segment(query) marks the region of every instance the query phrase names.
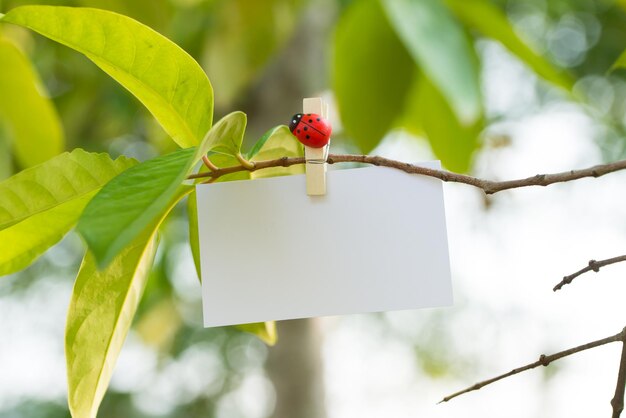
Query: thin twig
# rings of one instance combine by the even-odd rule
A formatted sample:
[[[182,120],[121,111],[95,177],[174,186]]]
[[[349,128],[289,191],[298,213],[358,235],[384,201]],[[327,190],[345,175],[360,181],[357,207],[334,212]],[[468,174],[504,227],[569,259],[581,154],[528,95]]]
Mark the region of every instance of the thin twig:
[[[562,280],[555,287],[554,285],[553,291],[556,291],[562,288],[564,285],[569,284],[577,277],[585,273],[590,271],[599,272],[600,268],[609,265],[621,262],[626,261],[626,255],[620,256],[598,261],[594,260],[590,260],[587,266],[580,270],[568,276],[564,276]]]
[[[612,418],[619,418],[624,408],[624,393],[626,386],[626,332],[626,328],[621,332],[625,336],[622,340],[623,345],[621,355],[618,376],[615,391],[614,397],[611,401],[612,411]]]
[[[530,177],[515,180],[501,181],[492,181],[447,171],[428,168],[376,156],[343,154],[330,154],[327,161],[330,164],[346,162],[354,162],[394,168],[412,174],[417,174],[437,178],[446,182],[455,182],[470,185],[481,189],[487,194],[494,194],[501,191],[528,186],[547,186],[555,183],[566,182],[588,177],[599,177],[606,174],[626,169],[626,159],[606,164],[598,165],[583,169],[550,174],[540,174]],[[305,163],[305,159],[301,157],[284,157],[278,159],[255,162],[253,167],[247,167],[243,165],[221,168],[210,172],[194,174],[187,178],[191,179],[210,177],[214,178],[240,171],[253,171],[273,167],[286,167]]]
[[[537,361],[518,368],[514,369],[509,372],[484,381],[479,382],[467,388],[452,394],[443,398],[439,403],[447,402],[450,400],[466,393],[478,390],[488,385],[503,379],[540,366],[547,366],[551,363],[564,357],[583,351],[604,345],[612,342],[623,341],[626,337],[626,328],[619,333],[606,338],[591,342],[575,347],[550,355],[541,355]]]
[[[222,176],[242,171],[255,171],[268,168],[277,167],[288,167],[294,165],[303,164],[306,162],[304,157],[291,157],[293,158],[283,157],[278,159],[272,160],[258,161],[254,162],[254,167],[248,168],[242,165],[228,167],[222,168],[218,168],[211,172],[204,172],[190,175],[186,179],[194,179],[210,177],[215,178],[215,179]]]

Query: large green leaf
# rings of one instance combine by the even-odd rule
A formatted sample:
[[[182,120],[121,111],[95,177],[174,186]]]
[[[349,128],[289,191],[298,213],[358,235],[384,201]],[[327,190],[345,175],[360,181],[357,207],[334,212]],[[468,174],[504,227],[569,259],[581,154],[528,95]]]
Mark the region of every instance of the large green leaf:
[[[182,183],[202,156],[209,152],[224,151],[240,153],[236,143],[240,146],[246,122],[245,114],[237,111],[226,116],[213,126],[198,148],[188,148],[144,162],[128,170],[108,183],[90,202],[85,209],[79,221],[77,229],[86,240],[100,267],[104,267],[124,248],[128,245],[150,224],[161,215]]]
[[[158,228],[174,206],[194,188],[190,186],[179,186],[160,216],[151,223],[125,248],[115,257],[106,269],[98,270],[96,258],[88,251],[82,264],[74,287],[67,318],[65,342],[68,379],[68,394],[70,409],[74,418],[95,418],[100,403],[108,386],[115,364],[145,288],[149,272],[157,248],[156,235]]]
[[[471,123],[480,118],[482,111],[482,101],[480,91],[478,67],[472,45],[461,27],[440,0],[381,0],[392,25],[417,64],[423,72],[442,93],[459,119],[464,123]]]
[[[156,118],[168,134],[182,147],[196,146],[211,126],[213,110],[213,91],[208,78],[196,61],[178,46],[148,27],[130,18],[108,11],[96,9],[53,6],[23,6],[10,10],[1,20],[29,28],[51,39],[81,52],[138,98]]]
[[[363,152],[370,152],[378,143],[389,129],[403,107],[407,92],[413,76],[415,65],[407,51],[389,24],[377,0],[363,0],[354,3],[344,14],[338,25],[334,40],[332,71],[332,84],[336,97],[342,122],[345,129]]]
[[[74,226],[86,204],[101,187],[112,178],[127,168],[135,164],[134,160],[121,157],[114,161],[105,154],[93,154],[77,149],[71,153],[65,153],[47,162],[23,171],[0,184],[0,212],[3,223],[0,229],[0,275],[11,274],[29,265],[49,248],[56,243]]]
[[[16,272],[28,266],[49,248],[61,240],[65,235],[75,224],[81,212],[95,192],[85,195],[49,210],[30,217],[19,223],[0,231],[0,276]]]
[[[11,153],[11,147],[9,143],[8,132],[3,126],[1,119],[0,121],[0,181],[1,181],[9,177],[13,174],[13,159]]]
[[[420,77],[411,90],[411,99],[407,108],[406,118],[412,123],[418,123],[427,137],[434,154],[440,159],[446,168],[456,172],[467,172],[471,164],[473,153],[479,147],[478,138],[482,124],[480,120],[471,124],[464,124],[459,121],[446,100],[433,84],[424,77]]]
[[[80,198],[100,188],[112,178],[126,169],[136,164],[135,160],[123,157],[113,160],[106,154],[89,153],[81,149],[76,149],[70,153],[64,153],[40,165],[27,169],[0,183],[0,230],[4,229],[34,215],[47,211],[74,199]]]
[[[44,162],[62,152],[64,145],[63,129],[60,120],[52,102],[45,96],[43,87],[33,67],[21,51],[8,41],[0,39],[0,120],[4,121],[3,125],[6,133],[11,140],[13,150],[17,159],[21,166],[28,167]]]
[[[118,356],[142,296],[157,247],[153,234],[144,234],[120,253],[105,270],[98,271],[95,258],[91,253],[87,253],[79,271],[74,287],[67,320],[65,337],[69,407],[74,418],[95,418],[101,401],[106,391]]]
[[[193,157],[196,152],[196,148],[187,148],[139,164],[111,180],[88,204],[80,218],[77,229],[86,241],[100,267],[104,267],[123,249],[128,245],[156,218],[160,216],[183,181],[191,165]]]
[[[487,37],[497,40],[531,68],[537,74],[553,84],[569,89],[573,86],[573,78],[564,71],[556,68],[545,58],[535,52],[515,31],[503,12],[496,6],[485,0],[447,0],[447,4],[460,20],[470,27],[474,28]]]
[[[170,27],[175,9],[174,5],[168,0],[134,0],[130,1],[124,0],[75,0],[73,3],[81,7],[86,7],[109,10],[134,19],[138,20],[142,23],[158,31],[165,29]]]

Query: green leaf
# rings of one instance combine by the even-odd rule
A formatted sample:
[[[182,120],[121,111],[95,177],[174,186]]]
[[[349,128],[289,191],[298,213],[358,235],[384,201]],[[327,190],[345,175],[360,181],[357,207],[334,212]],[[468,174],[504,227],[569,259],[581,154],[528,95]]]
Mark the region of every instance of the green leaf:
[[[9,177],[13,174],[14,167],[12,155],[11,146],[9,142],[8,134],[4,128],[2,123],[0,120],[0,181],[1,181]]]
[[[279,125],[268,130],[253,146],[247,154],[247,159],[253,159],[263,150],[280,147],[294,149],[299,149],[298,154],[303,156],[303,147],[298,145],[299,143],[286,125]]]
[[[202,147],[207,150],[203,154],[210,152],[219,153],[236,156],[240,153],[247,122],[246,116],[243,112],[237,111],[231,113],[220,120],[207,134],[203,141]]]
[[[480,91],[478,66],[471,43],[461,27],[440,0],[381,0],[392,25],[415,61],[427,77],[442,93],[459,119],[464,123],[472,123],[480,118],[482,111],[482,101]]]
[[[184,179],[192,164],[196,148],[187,148],[136,165],[110,181],[88,204],[79,220],[77,229],[84,238],[101,268],[105,267],[117,254],[134,240],[146,227],[162,214]]]
[[[407,51],[389,24],[377,0],[362,0],[352,4],[342,17],[338,25],[334,39],[334,50],[332,64],[332,86],[336,96],[339,111],[344,128],[364,153],[370,152],[381,140],[403,108],[408,88],[412,81],[415,65]]]
[[[118,356],[142,296],[157,247],[156,239],[150,234],[145,234],[118,255],[106,270],[98,271],[95,257],[88,252],[83,261],[75,283],[67,320],[65,337],[69,406],[73,418],[95,418],[100,404],[107,389]]]
[[[5,181],[0,184],[0,214],[15,215],[3,218],[4,222],[0,232],[0,276],[13,273],[27,267],[50,247],[60,241],[75,224],[87,203],[100,188],[113,177],[134,164],[134,160],[121,157],[114,161],[104,154],[93,154],[77,149],[71,153],[65,153],[43,164],[26,170]]]
[[[248,159],[253,162],[276,159],[284,157],[301,157],[305,154],[303,147],[290,131],[286,125],[281,125],[271,129],[263,135],[248,154]],[[254,179],[272,177],[287,175],[300,174],[304,173],[304,164],[287,167],[274,167],[256,171],[250,172],[250,178]]]
[[[269,322],[264,322],[247,324],[243,324],[234,326],[235,328],[255,335],[267,344],[267,345],[272,346],[276,344],[278,338],[277,334],[275,321],[267,321]]]
[[[196,61],[178,46],[148,27],[132,19],[112,12],[96,9],[53,6],[23,6],[11,10],[3,17],[3,21],[26,27],[82,53],[132,93],[144,104],[174,141],[182,147],[190,147],[198,144],[211,125],[213,109],[213,91],[208,78]]]
[[[150,224],[162,214],[182,183],[191,172],[196,163],[208,152],[239,150],[236,146],[238,140],[240,146],[246,119],[242,112],[235,112],[226,116],[211,128],[198,148],[188,148],[144,162],[128,170],[108,183],[90,202],[85,209],[79,221],[77,229],[85,239],[93,253],[100,267],[104,267],[124,248],[128,245]]]
[[[64,153],[46,162],[23,171],[0,183],[0,230],[4,229],[34,215],[47,211],[72,200],[89,194],[98,189],[119,173],[136,164],[135,160],[123,157],[113,160],[106,154],[89,153],[81,149],[76,149],[70,153]]]
[[[485,36],[498,41],[521,60],[527,64],[537,75],[554,84],[568,89],[572,88],[574,82],[571,76],[566,72],[557,68],[548,60],[535,52],[515,31],[505,15],[498,7],[485,0],[447,0],[447,4],[460,20],[468,26],[477,30]]]
[[[135,314],[145,288],[149,272],[157,249],[156,234],[159,227],[167,215],[182,198],[194,189],[189,186],[183,186],[178,188],[159,217],[151,223],[125,248],[115,257],[106,269],[98,270],[96,257],[88,251],[82,264],[75,283],[68,313],[65,338],[68,379],[68,395],[70,409],[74,418],[95,418],[100,403],[108,386],[116,361]]]
[[[168,28],[172,20],[174,10],[174,6],[167,0],[134,0],[130,1],[122,0],[77,0],[73,2],[78,6],[109,10],[135,19],[149,26],[158,31]]]
[[[460,122],[441,93],[437,89],[426,77],[421,77],[411,90],[411,100],[407,109],[407,119],[414,123],[418,122],[426,135],[433,151],[447,169],[457,172],[466,172],[470,169],[473,153],[479,147],[478,138],[482,125],[481,121],[471,124],[464,124]]]
[[[0,38],[0,120],[4,121],[4,129],[8,135],[17,159],[21,166],[28,167],[41,163],[61,153],[64,147],[64,137],[63,130],[59,117],[51,100],[45,95],[45,91],[33,67],[26,56],[10,42]]]
[[[65,235],[75,224],[82,211],[95,192],[85,195],[49,210],[30,217],[19,223],[0,231],[0,276],[14,273],[28,266],[49,248],[61,240]]]

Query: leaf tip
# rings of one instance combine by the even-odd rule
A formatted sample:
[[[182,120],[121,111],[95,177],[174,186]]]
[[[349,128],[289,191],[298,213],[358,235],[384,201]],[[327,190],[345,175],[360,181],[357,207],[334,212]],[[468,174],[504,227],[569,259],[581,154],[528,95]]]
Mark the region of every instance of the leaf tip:
[[[111,250],[107,251],[99,247],[98,240],[93,238],[92,234],[90,229],[84,220],[83,216],[81,216],[76,227],[76,231],[82,238],[87,248],[87,251],[92,253],[98,271],[102,271],[108,266],[114,255],[110,256]],[[83,211],[84,216],[85,211]]]
[[[277,343],[278,339],[277,331],[276,326],[276,321],[270,321],[265,323],[265,329],[266,333],[262,334],[261,339],[269,346],[273,346]]]

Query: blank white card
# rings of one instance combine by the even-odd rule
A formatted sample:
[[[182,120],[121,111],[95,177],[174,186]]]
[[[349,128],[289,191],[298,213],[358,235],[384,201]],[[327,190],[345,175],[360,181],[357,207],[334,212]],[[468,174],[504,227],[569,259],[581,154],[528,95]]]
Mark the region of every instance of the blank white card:
[[[204,323],[207,327],[276,320],[443,306],[452,304],[452,295],[442,182],[432,178],[408,174],[391,168],[370,167],[327,172],[327,194],[323,196],[307,196],[305,188],[305,176],[301,175],[201,185],[197,187]],[[420,164],[432,168],[440,168],[438,161]]]

